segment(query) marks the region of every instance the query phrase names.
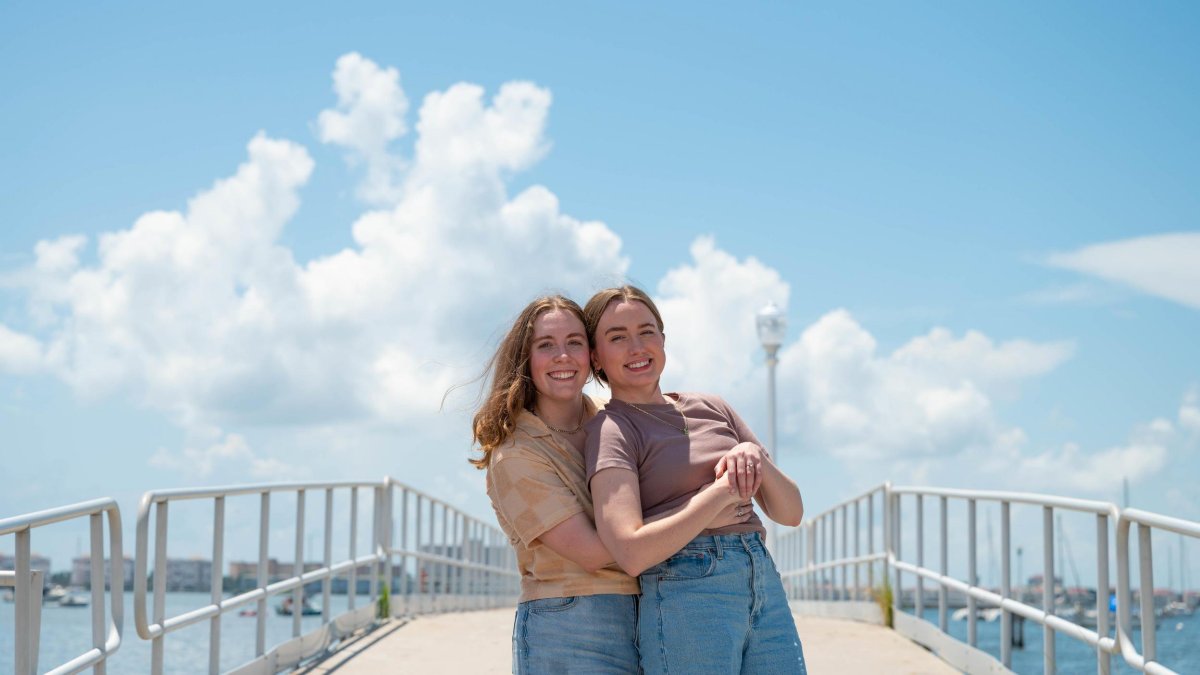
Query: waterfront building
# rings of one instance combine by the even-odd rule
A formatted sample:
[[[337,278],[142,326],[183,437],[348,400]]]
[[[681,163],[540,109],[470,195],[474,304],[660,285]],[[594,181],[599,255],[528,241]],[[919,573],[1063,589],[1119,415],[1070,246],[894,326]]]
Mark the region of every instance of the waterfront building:
[[[209,591],[211,586],[212,561],[193,557],[192,559],[168,559],[166,566],[167,575],[166,586],[166,591]]]
[[[47,557],[35,553],[31,555],[30,562],[32,570],[37,571],[39,570],[44,572],[46,577],[46,581],[49,581],[51,565],[51,560]],[[0,571],[10,571],[15,570],[16,556],[0,553]]]
[[[82,556],[72,559],[70,579],[70,586],[91,588],[91,557]],[[134,573],[134,560],[129,557],[124,557],[122,567],[123,589],[128,590],[132,589]],[[105,558],[104,565],[104,580],[106,589],[111,588],[112,576],[112,569],[111,560]]]

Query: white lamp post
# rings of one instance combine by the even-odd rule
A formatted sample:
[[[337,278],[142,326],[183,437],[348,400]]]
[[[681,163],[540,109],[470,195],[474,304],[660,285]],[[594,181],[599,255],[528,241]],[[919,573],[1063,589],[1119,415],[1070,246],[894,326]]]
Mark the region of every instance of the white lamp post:
[[[786,316],[773,302],[769,302],[766,306],[758,312],[756,319],[758,336],[766,352],[767,358],[768,388],[768,452],[775,463],[782,471],[782,466],[779,460],[776,431],[775,369],[778,362],[777,353],[786,334]],[[774,548],[778,533],[777,525],[772,522],[771,531],[772,549]]]

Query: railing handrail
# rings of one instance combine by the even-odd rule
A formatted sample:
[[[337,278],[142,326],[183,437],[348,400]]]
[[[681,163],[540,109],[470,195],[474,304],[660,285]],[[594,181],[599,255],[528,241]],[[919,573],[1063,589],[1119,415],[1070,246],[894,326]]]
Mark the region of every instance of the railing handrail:
[[[15,569],[13,573],[15,609],[14,671],[16,675],[31,675],[37,668],[40,622],[29,618],[40,614],[30,612],[31,592],[29,586],[31,554],[31,532],[36,528],[87,516],[90,521],[90,564],[91,576],[92,648],[47,672],[53,675],[78,672],[88,667],[101,665],[120,648],[123,632],[124,606],[124,583],[117,581],[117,564],[124,560],[119,506],[113,498],[101,498],[47,509],[0,520],[0,535],[16,534]],[[107,631],[105,630],[103,517],[108,519],[109,538],[109,563],[111,586]],[[41,592],[38,588],[39,609]]]
[[[913,574],[917,580],[915,600],[919,617],[923,601],[923,579],[933,582],[939,590],[939,630],[948,637],[945,625],[946,590],[961,592],[968,601],[968,646],[975,648],[975,607],[977,601],[1002,609],[1002,666],[1008,668],[1007,642],[1011,629],[1010,616],[1019,616],[1039,624],[1048,632],[1044,652],[1046,673],[1055,672],[1052,634],[1061,633],[1096,647],[1099,672],[1109,673],[1107,655],[1119,654],[1127,663],[1142,672],[1165,675],[1175,672],[1154,660],[1155,626],[1151,621],[1143,625],[1141,651],[1130,637],[1133,598],[1130,581],[1130,525],[1139,524],[1142,616],[1153,615],[1153,584],[1150,530],[1156,528],[1200,539],[1200,523],[1131,508],[1122,509],[1110,502],[1022,492],[892,485],[885,483],[857,496],[843,501],[809,519],[783,540],[785,561],[780,570],[784,578],[800,581],[801,599],[858,599],[858,590],[850,597],[846,571],[853,568],[858,589],[858,568],[864,564],[873,572],[874,560],[884,557],[884,579],[890,567],[895,573],[894,605],[898,612],[902,593],[900,573]],[[975,558],[975,502],[998,502],[1002,512],[1002,556],[1011,556],[1008,540],[1009,508],[1013,503],[1043,507],[1043,561],[1050,571],[1043,573],[1042,607],[1012,596],[1010,560],[1003,557],[1002,586],[999,593],[979,584]],[[1097,520],[1097,623],[1096,631],[1054,614],[1052,513],[1057,509],[1095,515]],[[924,497],[941,498],[942,571],[925,566],[922,515],[917,521],[917,563],[909,562],[900,552],[902,521],[899,497],[916,496],[918,514]],[[965,582],[946,572],[946,501],[963,499],[968,503],[969,577]],[[885,494],[882,502],[883,538],[879,543],[868,533],[866,553],[858,550],[861,532],[858,505],[880,490]],[[1116,637],[1109,637],[1108,595],[1109,579],[1108,556],[1116,549]],[[854,507],[854,550],[851,555],[847,546],[847,513]],[[837,591],[837,570],[842,573],[842,591]],[[1116,532],[1115,542],[1110,549],[1109,527]],[[840,514],[841,555],[837,552]]]

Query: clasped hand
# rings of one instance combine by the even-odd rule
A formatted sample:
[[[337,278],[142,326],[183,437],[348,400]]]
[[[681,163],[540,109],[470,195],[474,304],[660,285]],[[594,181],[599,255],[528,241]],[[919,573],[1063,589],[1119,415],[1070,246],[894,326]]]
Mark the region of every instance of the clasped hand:
[[[749,442],[742,442],[730,449],[717,463],[714,469],[715,475],[718,479],[726,473],[730,474],[727,481],[731,494],[736,494],[742,499],[750,499],[756,494],[762,483],[768,459],[766,454],[759,445]]]

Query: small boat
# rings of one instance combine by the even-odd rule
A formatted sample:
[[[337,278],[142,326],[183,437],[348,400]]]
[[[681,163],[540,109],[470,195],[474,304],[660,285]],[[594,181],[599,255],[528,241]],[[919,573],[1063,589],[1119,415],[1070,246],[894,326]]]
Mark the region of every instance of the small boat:
[[[43,592],[43,602],[52,602],[56,603],[61,602],[62,598],[66,596],[68,592],[67,589],[60,585],[56,584]]]
[[[257,610],[254,608],[246,608],[238,611],[238,616],[247,617],[253,617],[257,616]]]
[[[90,602],[90,593],[82,591],[71,591],[63,595],[59,601],[59,605],[63,607],[87,607]]]
[[[286,597],[280,604],[276,606],[276,614],[289,616],[293,615],[293,601],[292,597]],[[321,609],[313,608],[306,597],[301,600],[300,614],[305,616],[310,615],[321,615]]]
[[[1002,609],[994,607],[987,608],[977,608],[975,612],[976,618],[988,622],[993,622],[999,619],[1002,614]],[[951,614],[951,619],[963,621],[968,619],[970,613],[968,608],[964,607],[956,610]]]

